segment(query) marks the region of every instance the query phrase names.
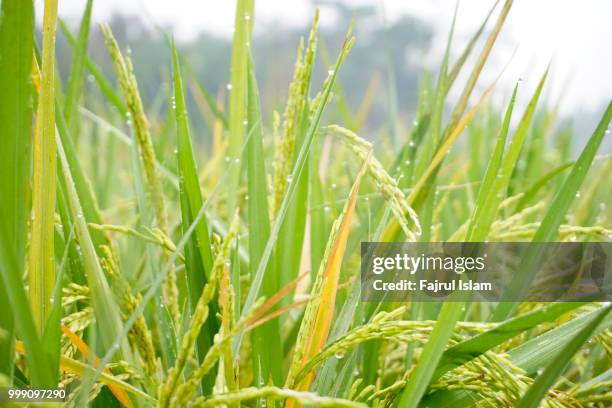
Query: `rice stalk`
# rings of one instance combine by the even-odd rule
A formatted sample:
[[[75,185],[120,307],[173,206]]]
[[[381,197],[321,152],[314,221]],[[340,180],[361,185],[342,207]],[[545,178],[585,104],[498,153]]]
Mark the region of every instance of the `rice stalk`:
[[[373,150],[373,145],[349,130],[339,126],[333,125],[328,127],[329,131],[341,136],[360,159],[367,163],[369,173],[375,181],[377,187],[385,200],[388,200],[391,209],[408,240],[415,242],[421,233],[421,227],[416,213],[408,203],[403,191],[399,189],[397,181],[389,175],[382,165],[371,153]]]
[[[145,175],[158,226],[166,234],[169,228],[162,187],[157,168],[155,154],[149,127],[149,122],[144,111],[130,57],[124,58],[109,26],[101,24],[101,28],[107,48],[110,54],[127,106],[128,116],[128,125],[131,125],[139,148],[139,156]],[[172,270],[168,273],[164,287],[164,296],[174,323],[178,324],[180,317],[178,302],[178,293],[175,270]],[[162,257],[162,263],[168,258],[169,254],[166,250]]]
[[[220,251],[216,256],[213,266],[211,278],[204,288],[201,294],[192,316],[190,324],[186,334],[183,338],[178,352],[175,364],[168,372],[166,382],[159,388],[159,406],[164,407],[168,406],[176,391],[179,379],[187,363],[188,359],[193,353],[198,335],[202,326],[208,317],[209,311],[209,304],[212,300],[215,294],[217,287],[217,283],[221,276],[225,263],[228,262],[228,255],[234,238],[238,229],[238,221],[239,219],[236,213],[233,221],[227,236],[225,238]]]
[[[326,250],[318,274],[311,291],[311,299],[307,305],[297,338],[292,362],[287,376],[286,385],[290,387],[297,386],[297,390],[307,390],[314,376],[312,375],[299,382],[294,381],[297,371],[314,355],[324,346],[330,331],[342,261],[346,247],[350,227],[357,199],[361,179],[366,169],[366,161],[356,178],[343,211],[332,227]]]
[[[45,0],[43,23],[43,46],[41,86],[36,118],[33,148],[32,171],[32,196],[31,227],[27,265],[30,303],[38,333],[42,336],[51,307],[51,301],[55,279],[54,239],[53,235],[54,227],[56,184],[55,105],[55,29],[57,17],[57,0]]]
[[[304,44],[302,39],[298,48],[294,71],[293,80],[289,87],[289,94],[283,117],[283,130],[282,137],[276,139],[274,165],[274,197],[272,211],[273,218],[280,207],[287,184],[287,179],[292,169],[298,135],[299,119],[306,104],[317,47],[317,38],[319,14],[318,9],[314,16],[306,50],[304,54]]]

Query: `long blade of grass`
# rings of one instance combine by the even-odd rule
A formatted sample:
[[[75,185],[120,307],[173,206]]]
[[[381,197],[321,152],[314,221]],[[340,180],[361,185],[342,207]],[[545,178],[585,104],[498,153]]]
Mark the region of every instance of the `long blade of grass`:
[[[536,197],[538,192],[548,183],[557,176],[562,173],[567,169],[572,167],[575,164],[572,160],[559,166],[550,171],[543,176],[535,182],[533,184],[530,188],[525,191],[523,196],[517,205],[517,211],[521,211]]]
[[[0,130],[0,137],[2,144],[0,151],[0,193],[3,203],[0,207],[0,229],[2,233],[0,245],[14,255],[15,267],[9,269],[9,261],[0,257],[0,268],[18,280],[23,276],[26,244],[26,220],[28,216],[29,174],[31,161],[32,107],[32,58],[34,23],[33,1],[6,1],[1,3],[0,17],[0,88],[2,92],[0,99],[0,121],[3,125]],[[14,328],[13,313],[0,313],[0,329],[4,331],[7,338],[0,341],[0,374],[4,374],[11,382],[13,377],[14,345]],[[11,308],[11,302],[6,291],[10,288],[5,281],[0,287],[0,310],[9,311],[19,309]]]
[[[83,215],[86,221],[98,224],[103,224],[104,222],[99,210],[97,200],[91,187],[91,183],[84,171],[80,162],[74,140],[71,136],[67,123],[64,117],[64,112],[62,106],[56,97],[56,127],[58,135],[62,142],[70,170],[81,205],[83,211]],[[109,237],[100,231],[92,230],[90,234],[98,255],[102,256],[100,249],[100,245],[106,245],[110,247],[110,242]]]
[[[263,145],[262,121],[259,100],[259,95],[252,56],[249,55],[249,63],[247,117],[249,134],[251,135],[247,144],[248,217],[249,243],[249,261],[251,265],[258,265],[260,261],[270,234],[269,211]],[[279,386],[282,381],[282,354],[278,352],[282,347],[278,320],[274,319],[253,330],[251,338],[253,343],[253,369],[256,384],[266,384],[270,382]],[[279,290],[280,281],[274,263],[270,263],[262,288],[262,295],[269,299],[273,297]]]
[[[87,0],[81,22],[77,41],[73,50],[73,56],[69,74],[67,88],[64,101],[64,109],[66,121],[70,127],[77,116],[77,110],[82,89],[88,41],[91,21],[92,8],[93,0]]]
[[[199,212],[203,204],[202,195],[198,178],[198,171],[193,149],[192,142],[184,96],[178,56],[175,46],[173,48],[173,61],[175,96],[174,96],[177,125],[177,137],[179,169],[180,178],[183,182],[190,209],[190,219]],[[210,277],[213,260],[211,245],[206,218],[204,217],[197,225],[195,232],[196,247],[199,248],[200,256],[205,267],[206,276]],[[192,290],[199,294],[204,284],[201,277],[193,277],[191,281],[194,286]]]
[[[398,400],[396,398],[397,406],[404,408],[412,408],[417,407],[427,388],[442,357],[442,355],[452,334],[455,324],[463,313],[462,307],[463,303],[456,303],[452,301],[454,299],[448,299],[443,305],[433,330],[422,352],[418,362]]]
[[[498,135],[493,153],[489,162],[481,185],[479,191],[475,206],[470,220],[466,237],[467,241],[477,242],[483,239],[491,225],[483,225],[481,221],[484,208],[491,205],[491,200],[492,188],[500,168],[505,147],[516,96],[518,84],[515,87],[504,117],[503,123]]]
[[[484,198],[486,205],[481,205],[476,209],[472,220],[474,224],[470,226],[471,236],[474,242],[484,240],[491,226],[498,211],[499,206],[505,195],[509,182],[518,160],[526,137],[540,96],[548,74],[548,70],[546,70],[541,79],[523,115],[506,153],[503,159],[503,161],[489,192],[481,189],[486,196]]]
[[[457,124],[455,128],[450,133],[442,142],[431,160],[430,160],[426,169],[420,177],[407,199],[409,204],[415,202],[423,190],[427,185],[427,183],[447,154],[450,148],[461,134],[479,109],[484,103],[493,90],[497,81],[495,81],[487,88],[480,98],[468,112]]]
[[[467,106],[469,99],[494,45],[509,13],[513,3],[513,0],[506,0],[494,27],[488,38],[484,47],[480,54],[469,78],[466,83],[458,102],[451,116],[447,129],[448,132],[452,131],[462,116]]]
[[[527,330],[532,329],[538,325],[547,322],[553,321],[562,315],[585,304],[577,302],[570,302],[555,304],[514,318],[503,323],[493,329],[473,337],[447,349],[444,353],[441,360],[436,369],[432,379],[433,382],[447,372],[481,355],[489,350]]]
[[[14,253],[10,251],[9,245],[0,245],[0,258],[3,262],[0,268],[0,276],[2,279],[3,286],[6,290],[7,299],[10,306],[7,310],[11,311],[15,327],[20,336],[23,341],[23,349],[28,359],[32,386],[53,388],[58,384],[54,380],[56,374],[52,371],[38,333],[23,284],[21,274],[14,273],[14,271],[19,271]],[[5,230],[1,228],[0,233],[4,235],[0,238],[4,243],[10,238],[5,235]]]
[[[560,350],[557,355],[537,378],[518,403],[516,408],[537,408],[540,402],[547,392],[555,383],[559,377],[566,369],[571,360],[576,353],[591,336],[598,326],[611,310],[612,306],[607,306],[597,313],[589,323],[582,329]]]
[[[228,86],[229,93],[229,138],[228,155],[231,161],[237,159],[244,139],[246,116],[248,67],[248,46],[253,19],[254,7],[254,0],[237,0],[234,28],[234,37],[232,45],[232,55],[230,77],[230,82]],[[236,206],[236,193],[240,178],[241,166],[234,166],[231,171],[228,182],[228,213],[232,214]]]
[[[497,0],[491,8],[489,12],[479,28],[469,41],[464,50],[453,66],[451,70],[448,75],[448,90],[454,82],[466,61],[470,55],[483,32],[489,20],[498,4],[499,4],[500,0]]]
[[[81,206],[69,165],[61,140],[58,135],[56,140],[64,182],[67,188],[66,192],[69,200],[70,212],[74,226],[77,239],[81,248],[84,267],[89,288],[92,292],[92,300],[104,347],[110,348],[114,340],[121,331],[121,321],[119,311],[105,276],[100,265],[88,227],[83,215],[83,210]],[[125,341],[119,347],[121,354],[126,361],[131,361],[131,352]]]
[[[32,208],[31,236],[29,245],[28,260],[28,271],[29,297],[36,326],[40,336],[44,331],[44,327],[51,308],[50,302],[55,282],[54,237],[54,229],[56,182],[55,108],[54,90],[55,84],[55,28],[57,16],[57,0],[46,0],[44,9],[43,26],[43,47],[41,87],[36,120],[33,153]]]
[[[180,71],[179,57],[176,47],[172,44],[173,62],[174,92],[174,107],[177,125],[177,150],[181,198],[182,222],[183,232],[185,232],[203,205],[202,195],[199,182],[197,166],[194,154],[188,116]],[[209,229],[206,217],[202,217],[196,227],[195,232],[186,248],[186,256],[193,258],[186,266],[189,294],[189,303],[193,314],[201,293],[212,274],[213,259]],[[206,328],[199,333],[197,343],[198,359],[203,358],[207,350],[212,344],[212,333],[218,329],[218,325],[215,319],[210,319],[205,322]],[[212,316],[216,316],[216,308],[213,307]]]
[[[534,242],[545,242],[552,241],[555,237],[566,213],[572,203],[576,199],[576,195],[585,178],[587,173],[612,121],[612,101],[610,101],[597,127],[593,133],[563,184],[557,192],[548,210],[536,232],[532,240]],[[521,294],[531,281],[532,271],[537,267],[539,250],[535,245],[528,248],[522,259],[517,273],[507,289],[509,294]],[[501,302],[491,317],[495,320],[502,320],[508,316],[516,306],[517,302]]]
[[[127,111],[127,109],[123,101],[120,96],[106,78],[99,67],[85,54],[84,57],[84,62],[87,69],[98,85],[106,100],[110,102],[121,116],[124,117]],[[59,27],[71,46],[76,50],[77,44],[77,40],[72,33],[64,21],[60,17],[59,22]]]
[[[523,369],[529,374],[533,374],[550,362],[562,347],[589,324],[592,320],[603,308],[599,307],[589,313],[585,313],[539,336],[535,337],[516,347],[508,351],[508,355],[511,361]],[[612,327],[612,316],[608,313],[605,318],[598,326],[594,333],[596,335]]]
[[[334,313],[341,266],[344,255],[361,180],[367,168],[367,161],[357,176],[342,212],[334,224],[328,242],[325,254],[311,292],[311,299],[307,306],[298,335],[295,349],[286,384],[291,387],[295,386],[293,382],[298,371],[307,361],[321,350],[328,338]],[[298,390],[308,390],[315,374],[311,373],[299,383],[295,385]]]
[[[428,138],[422,140],[419,146],[419,159],[415,169],[417,175],[419,176],[423,174],[436,150],[441,138],[441,131],[447,91],[449,57],[455,26],[459,3],[457,2],[455,8],[451,25],[448,36],[444,55],[438,77],[429,124],[430,133]]]
[[[567,322],[508,351],[508,358],[512,363],[525,371],[527,375],[536,374],[538,370],[546,366],[570,340],[589,324],[597,314],[601,312],[602,307],[591,312],[583,314]],[[477,394],[462,390],[439,390],[427,396],[422,403],[422,407],[445,408],[449,407],[458,408],[473,406],[474,402],[480,398]],[[608,313],[603,321],[599,324],[592,335],[596,335],[612,327],[612,316]]]
[[[57,0],[46,0],[43,21],[43,50],[41,87],[34,136],[32,191],[32,228],[28,256],[28,271],[29,297],[35,324],[41,336],[50,310],[50,300],[53,294],[53,289],[55,282],[55,262],[53,248],[53,225],[55,217],[55,178],[56,160],[55,137],[55,25],[57,17]]]

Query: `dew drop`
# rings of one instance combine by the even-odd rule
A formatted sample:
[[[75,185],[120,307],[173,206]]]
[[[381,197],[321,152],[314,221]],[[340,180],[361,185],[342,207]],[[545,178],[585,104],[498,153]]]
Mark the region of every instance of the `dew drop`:
[[[244,20],[249,21],[251,18],[251,16],[247,14],[244,15]]]
[[[248,124],[248,120],[245,119],[243,122],[243,125],[247,126]]]
[[[329,76],[333,75],[334,74],[334,70],[333,69],[329,69],[327,72]]]
[[[405,160],[405,162],[404,162],[406,166],[408,166],[412,163],[411,162],[410,160]]]
[[[331,208],[330,207],[326,205],[325,207],[324,205],[324,211],[325,213],[329,213],[331,210]]]
[[[575,198],[580,198],[581,194],[580,196],[580,192],[577,192],[575,196],[577,197]]]
[[[94,83],[95,81],[95,77],[91,74],[90,73],[87,77],[87,81],[90,83]]]
[[[336,189],[337,187],[336,183],[332,183],[331,186],[332,189]]]
[[[233,85],[230,83],[229,82],[226,86],[227,90],[230,91],[233,89]]]
[[[288,175],[286,179],[288,183],[291,183],[293,181],[293,177],[292,175]]]
[[[225,159],[225,162],[229,163],[231,159],[230,158],[229,156],[225,156],[224,161]]]
[[[416,147],[415,146],[414,140],[413,142],[412,139],[409,143],[409,146],[412,148]]]
[[[345,355],[344,351],[340,350],[341,351],[336,352],[334,355],[335,358],[339,360],[343,359]]]

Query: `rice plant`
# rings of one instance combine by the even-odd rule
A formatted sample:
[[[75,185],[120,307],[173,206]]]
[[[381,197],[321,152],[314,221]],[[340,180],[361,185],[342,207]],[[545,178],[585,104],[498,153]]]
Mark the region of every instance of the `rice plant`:
[[[413,125],[395,114],[378,134],[363,134],[361,126],[368,111],[344,109],[341,75],[355,40],[349,27],[322,84],[313,79],[320,53],[317,11],[310,31],[298,45],[292,82],[287,85],[285,107],[275,108],[271,120],[263,116],[252,48],[255,0],[237,0],[227,97],[218,101],[187,71],[179,48],[167,37],[169,86],[164,110],[153,110],[143,102],[128,45],[118,43],[109,25],[91,26],[92,0],[87,1],[77,34],[57,18],[57,0],[45,0],[41,44],[35,44],[34,1],[2,0],[0,20],[0,326],[0,386],[23,388],[61,388],[67,391],[66,407],[237,407],[241,406],[400,407],[498,406],[503,407],[603,407],[612,405],[612,341],[610,305],[601,302],[559,303],[514,302],[367,303],[360,301],[359,244],[363,241],[435,242],[440,241],[607,241],[612,233],[612,213],[609,208],[611,157],[598,150],[611,131],[612,100],[579,152],[567,147],[581,136],[557,123],[557,111],[543,100],[547,70],[534,90],[518,82],[502,111],[489,102],[496,80],[477,95],[477,84],[512,7],[512,0],[497,3],[455,61],[452,21],[446,50],[433,82],[424,74]],[[207,105],[213,140],[205,140],[192,130],[186,99],[192,94]],[[109,78],[87,52],[92,30],[101,31],[115,74]],[[67,84],[56,78],[55,36],[65,36],[73,50]],[[522,113],[514,104],[520,94],[531,97]],[[451,87],[461,89],[458,99],[448,96]],[[528,266],[535,255],[529,252],[523,261]],[[93,86],[85,86],[86,74],[93,79]]]

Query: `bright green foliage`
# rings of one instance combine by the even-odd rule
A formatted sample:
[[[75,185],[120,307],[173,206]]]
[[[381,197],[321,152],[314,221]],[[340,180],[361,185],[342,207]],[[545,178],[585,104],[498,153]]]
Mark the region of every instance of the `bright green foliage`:
[[[19,271],[23,271],[26,242],[26,219],[28,215],[28,195],[32,127],[31,123],[32,107],[32,80],[31,76],[34,20],[32,2],[3,1],[1,5],[0,32],[0,87],[2,91],[0,98],[0,121],[5,124],[0,131],[1,146],[0,151],[0,194],[3,198],[3,203],[0,207],[0,246],[5,249],[0,260],[0,267],[3,276],[11,275],[11,279],[20,280]],[[13,372],[14,334],[14,323],[12,313],[2,313],[0,317],[0,327],[9,337],[0,343],[0,372],[10,378]],[[0,288],[0,310],[11,310],[6,289],[10,287],[5,279]],[[14,270],[7,269],[10,264],[14,264]],[[11,256],[12,262],[3,257]]]
[[[60,29],[73,51],[65,88],[56,76],[54,44],[57,1],[45,0],[41,56],[35,49],[33,1],[2,0],[0,27],[0,241],[0,386],[55,387],[61,380],[73,395],[68,406],[201,407],[279,406],[352,407],[584,406],[597,408],[609,405],[612,385],[609,366],[612,320],[610,306],[584,300],[576,303],[492,303],[468,301],[381,303],[360,302],[360,243],[364,241],[606,241],[612,234],[610,159],[605,147],[612,118],[611,102],[588,139],[581,140],[569,124],[558,122],[558,106],[546,100],[547,69],[533,88],[517,83],[499,111],[498,80],[479,90],[506,20],[512,19],[512,0],[495,1],[462,50],[452,35],[463,14],[458,4],[439,69],[420,77],[416,113],[401,111],[392,66],[388,65],[385,123],[374,129],[369,122],[369,108],[380,101],[375,86],[368,88],[358,109],[351,106],[344,92],[354,85],[341,76],[355,40],[350,29],[333,60],[318,29],[319,11],[314,12],[311,32],[298,43],[293,79],[273,90],[258,90],[253,0],[238,0],[228,82],[220,89],[205,88],[206,78],[195,78],[178,46],[167,36],[171,59],[160,69],[168,80],[151,100],[142,98],[129,50],[130,44],[118,44],[107,25],[101,27],[109,52],[94,60],[89,38],[100,34],[90,21],[97,2],[85,1],[77,36],[60,20]],[[537,257],[528,251],[510,290],[520,292]],[[191,98],[201,110],[205,133],[195,132]],[[86,73],[94,78],[91,85],[83,84]],[[101,68],[114,65],[114,74]]]

